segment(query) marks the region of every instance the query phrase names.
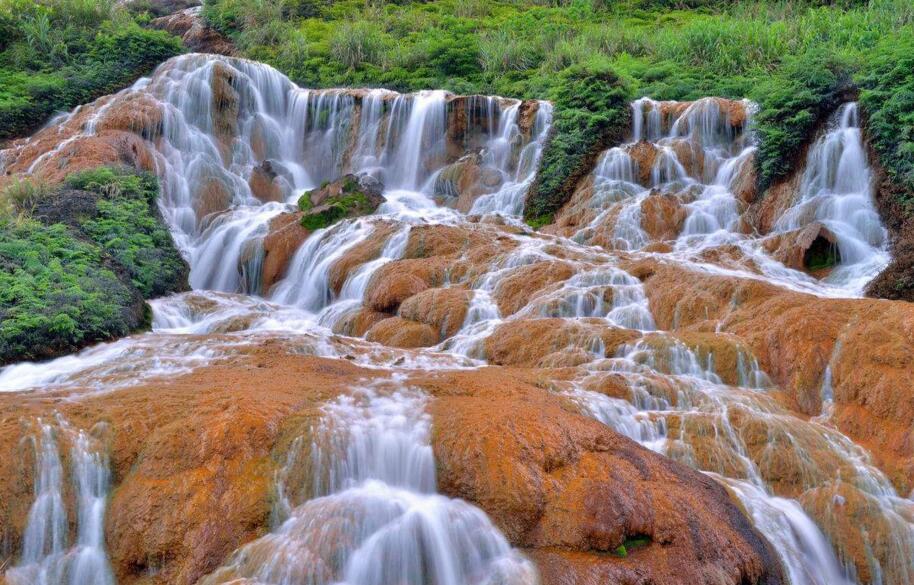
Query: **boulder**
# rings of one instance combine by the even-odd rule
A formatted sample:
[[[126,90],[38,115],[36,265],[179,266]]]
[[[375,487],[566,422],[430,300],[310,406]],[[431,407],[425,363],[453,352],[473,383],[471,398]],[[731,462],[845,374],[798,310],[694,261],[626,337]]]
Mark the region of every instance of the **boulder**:
[[[264,253],[261,280],[263,293],[268,294],[272,286],[284,277],[289,264],[295,253],[311,233],[301,226],[299,213],[283,213],[273,218],[270,222],[267,235],[263,238],[263,249]]]
[[[368,341],[379,343],[387,346],[407,349],[414,348],[429,347],[438,343],[439,334],[429,325],[397,317],[392,317],[377,322],[368,330],[365,336]]]
[[[460,288],[430,288],[416,294],[403,301],[399,308],[399,316],[405,319],[426,324],[432,328],[437,334],[437,343],[456,334],[462,326],[466,317],[468,307],[473,295],[472,291]]]
[[[281,202],[285,200],[285,190],[282,178],[277,174],[269,160],[267,160],[256,166],[252,171],[248,182],[253,196],[263,203],[272,202]]]
[[[379,312],[395,313],[403,301],[429,288],[430,284],[422,276],[423,263],[405,260],[388,263],[377,270],[370,280],[364,301],[367,307]]]
[[[807,272],[821,277],[827,274],[831,268],[840,262],[840,253],[837,246],[837,238],[828,228],[817,222],[809,224],[802,228],[788,232],[771,235],[764,242],[764,247],[774,258],[790,268]]]
[[[560,357],[554,354],[558,352],[581,350],[590,351],[601,346],[605,355],[613,355],[619,346],[637,339],[641,335],[634,331],[608,326],[605,321],[598,319],[585,319],[572,321],[556,318],[510,320],[498,326],[494,333],[485,340],[486,355],[489,363],[522,367],[546,367],[542,360],[547,359],[554,363]]]
[[[348,174],[337,180],[302,195],[298,204],[303,214],[301,220],[302,225],[310,230],[325,228],[345,218],[353,218],[373,213],[384,201],[382,183],[368,174],[357,175]]]

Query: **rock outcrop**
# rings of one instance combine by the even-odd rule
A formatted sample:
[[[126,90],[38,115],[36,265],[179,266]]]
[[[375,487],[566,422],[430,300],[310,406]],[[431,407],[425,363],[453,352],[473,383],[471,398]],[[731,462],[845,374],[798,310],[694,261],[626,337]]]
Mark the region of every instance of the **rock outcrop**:
[[[707,477],[656,455],[580,414],[561,397],[529,383],[524,374],[492,368],[477,371],[415,375],[403,381],[432,395],[433,439],[441,492],[478,504],[515,545],[522,546],[540,564],[545,583],[584,582],[596,570],[619,576],[643,575],[658,582],[782,583],[779,570],[767,546],[720,487]],[[0,420],[14,416],[24,424],[2,425],[0,451],[8,462],[21,457],[21,437],[34,417],[48,417],[52,407],[75,428],[90,428],[99,420],[105,421],[114,488],[107,516],[106,543],[119,584],[191,584],[220,565],[234,549],[269,531],[271,481],[295,438],[307,432],[320,415],[320,405],[347,391],[350,386],[387,375],[378,369],[361,369],[344,361],[294,355],[293,346],[270,343],[247,349],[235,361],[187,375],[140,384],[124,392],[97,394],[55,404],[0,394]],[[29,466],[8,465],[0,476],[0,513],[8,542],[15,547],[20,539],[34,479]],[[612,553],[627,543],[631,550],[626,557]]]

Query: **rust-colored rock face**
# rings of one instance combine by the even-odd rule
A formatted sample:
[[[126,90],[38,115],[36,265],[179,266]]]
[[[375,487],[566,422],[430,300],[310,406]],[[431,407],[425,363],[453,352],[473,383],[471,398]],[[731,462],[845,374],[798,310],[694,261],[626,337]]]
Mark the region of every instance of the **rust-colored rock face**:
[[[263,292],[268,293],[272,286],[284,277],[289,264],[295,253],[309,235],[308,231],[300,225],[300,213],[284,213],[277,216],[270,221],[268,234],[263,241],[264,256],[261,281]]]
[[[716,573],[715,583],[782,582],[770,550],[718,485],[703,475],[646,450],[580,414],[563,397],[530,384],[525,374],[494,368],[462,372],[415,374],[399,383],[421,389],[431,397],[432,445],[438,463],[440,492],[479,505],[514,544],[524,547],[535,560],[565,550],[564,578],[549,572],[551,560],[540,565],[546,583],[558,583],[571,574],[583,580],[594,567],[616,574],[644,571],[659,582],[670,582],[676,574],[690,582],[707,582]],[[267,532],[273,494],[272,482],[294,438],[306,434],[321,417],[320,406],[359,385],[389,374],[340,361],[294,355],[293,345],[270,343],[246,350],[230,363],[112,393],[83,396],[79,401],[50,404],[39,398],[24,402],[0,395],[0,416],[38,417],[53,408],[75,428],[89,428],[98,420],[108,421],[108,444],[114,484],[105,533],[111,565],[120,584],[157,583],[191,584],[220,566],[235,549]],[[29,505],[33,479],[27,467],[4,467],[7,473],[25,472],[20,482],[0,475],[0,513],[5,518]],[[0,434],[0,451],[13,462],[22,455],[20,438],[27,427],[6,424]],[[626,559],[610,554],[627,540],[633,549]],[[17,516],[15,524],[6,524],[15,541],[23,520]],[[640,537],[637,550],[630,541]]]
[[[199,7],[190,7],[155,19],[150,23],[152,27],[166,31],[182,38],[184,45],[191,51],[203,53],[210,53],[228,56],[236,55],[236,51],[234,45],[220,33],[207,25],[204,21]]]

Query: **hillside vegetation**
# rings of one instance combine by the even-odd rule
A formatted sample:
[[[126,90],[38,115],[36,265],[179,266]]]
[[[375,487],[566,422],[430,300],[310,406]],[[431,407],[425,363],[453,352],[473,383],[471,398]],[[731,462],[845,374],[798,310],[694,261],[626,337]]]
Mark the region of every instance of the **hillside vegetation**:
[[[145,29],[139,25],[149,18],[144,14],[137,17],[109,0],[0,0],[0,140],[27,135],[45,123],[54,112],[66,111],[101,96],[122,89],[166,59],[182,51],[179,39],[164,32]]]
[[[154,176],[106,168],[71,175],[63,186],[51,187],[26,180],[12,184],[0,192],[0,364],[23,359],[41,359],[69,352],[91,343],[112,339],[149,326],[150,313],[143,300],[187,289],[187,268],[157,211],[158,183]]]

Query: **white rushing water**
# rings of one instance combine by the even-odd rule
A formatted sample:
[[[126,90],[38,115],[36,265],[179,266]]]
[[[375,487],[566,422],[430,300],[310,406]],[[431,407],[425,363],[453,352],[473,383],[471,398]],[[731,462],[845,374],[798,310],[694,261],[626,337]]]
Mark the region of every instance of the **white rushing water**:
[[[756,527],[773,545],[792,585],[839,585],[861,581],[827,517],[815,506],[824,491],[835,506],[846,490],[865,501],[881,532],[859,527],[874,585],[914,584],[914,531],[908,506],[864,452],[823,420],[805,420],[780,407],[766,391],[774,385],[747,348],[735,349],[736,376],[729,380],[714,349],[701,350],[658,329],[640,280],[619,267],[615,250],[645,256],[663,242],[663,256],[703,270],[762,280],[822,295],[855,296],[888,260],[886,234],[874,209],[872,181],[854,103],[845,105],[811,148],[796,199],[775,224],[776,237],[819,222],[832,234],[841,261],[821,280],[776,261],[743,222],[749,205],[738,193],[756,152],[749,126],[754,106],[710,97],[686,105],[644,99],[633,102],[632,141],[605,151],[592,175],[593,188],[581,206],[587,218],[570,240],[515,231],[482,233],[509,239],[514,247],[462,281],[441,284],[471,289],[468,310],[458,333],[426,351],[394,354],[364,345],[356,363],[370,367],[447,368],[486,364],[486,342],[500,326],[517,320],[553,318],[594,329],[560,351],[578,351],[581,376],[556,387],[584,412],[648,448],[713,475],[738,498]],[[306,90],[269,67],[235,59],[190,54],[173,60],[131,91],[152,98],[164,113],[161,137],[155,142],[157,171],[162,183],[161,208],[192,268],[191,282],[197,292],[153,301],[155,333],[99,346],[44,364],[18,364],[0,371],[0,389],[79,385],[107,390],[157,375],[174,375],[208,364],[269,335],[296,337],[300,353],[338,358],[350,350],[330,331],[362,305],[380,268],[404,258],[417,226],[442,223],[484,229],[461,214],[501,214],[515,228],[551,125],[551,105],[483,96],[459,98],[440,91],[400,94],[385,90]],[[534,582],[535,573],[477,507],[437,494],[425,394],[396,381],[356,389],[325,406],[320,424],[295,444],[279,477],[274,531],[238,551],[206,584],[248,578],[260,583],[442,584]],[[311,234],[292,256],[283,279],[265,292],[260,276],[268,225],[304,192],[348,173],[366,173],[385,183],[385,201],[374,216],[344,221]],[[62,474],[58,455],[41,440],[42,479],[36,501],[43,540],[28,545],[17,574],[60,565],[47,560],[69,549],[54,533]],[[76,550],[87,551],[81,566],[104,572],[104,551],[99,530],[107,475],[82,486]],[[567,263],[574,273],[531,297],[512,315],[499,309],[498,295],[517,271],[544,263]],[[377,253],[351,269],[339,287],[332,286],[333,268],[357,247],[380,239]],[[263,202],[251,190],[252,177],[268,164],[280,200]],[[642,337],[609,356],[600,331],[628,329]],[[478,181],[470,201],[455,189],[461,165],[471,165]],[[671,206],[678,223],[658,238],[653,205]],[[792,466],[801,480],[783,489],[776,461]],[[733,263],[708,261],[706,255],[730,247],[740,252]],[[629,395],[614,396],[600,390],[605,380],[621,381]],[[751,434],[763,428],[769,443],[760,447]],[[216,106],[227,101],[236,105],[228,115]],[[87,132],[105,115],[99,110]]]
[[[107,457],[93,438],[84,431],[73,429],[61,418],[56,425],[38,421],[38,435],[32,439],[35,449],[34,501],[30,509],[24,535],[22,556],[18,564],[4,574],[7,582],[14,585],[114,585],[115,581],[105,552],[104,541],[104,519],[110,481]],[[71,474],[76,497],[76,540],[71,543],[67,511],[64,498],[65,469],[62,463],[58,438],[63,433],[70,441]]]
[[[426,412],[426,395],[395,380],[360,387],[324,406],[321,420],[311,432],[310,455],[302,455],[303,441],[296,441],[285,466],[279,474],[280,523],[272,533],[239,549],[226,565],[202,581],[205,585],[233,582],[241,577],[272,585],[325,584],[373,585],[460,585],[475,584],[534,585],[538,580],[534,566],[515,552],[482,511],[462,501],[435,494],[435,464],[430,441],[430,417]],[[290,479],[310,476],[312,485],[287,485]],[[306,465],[309,473],[294,473],[293,466]],[[299,502],[294,494],[304,494]]]

